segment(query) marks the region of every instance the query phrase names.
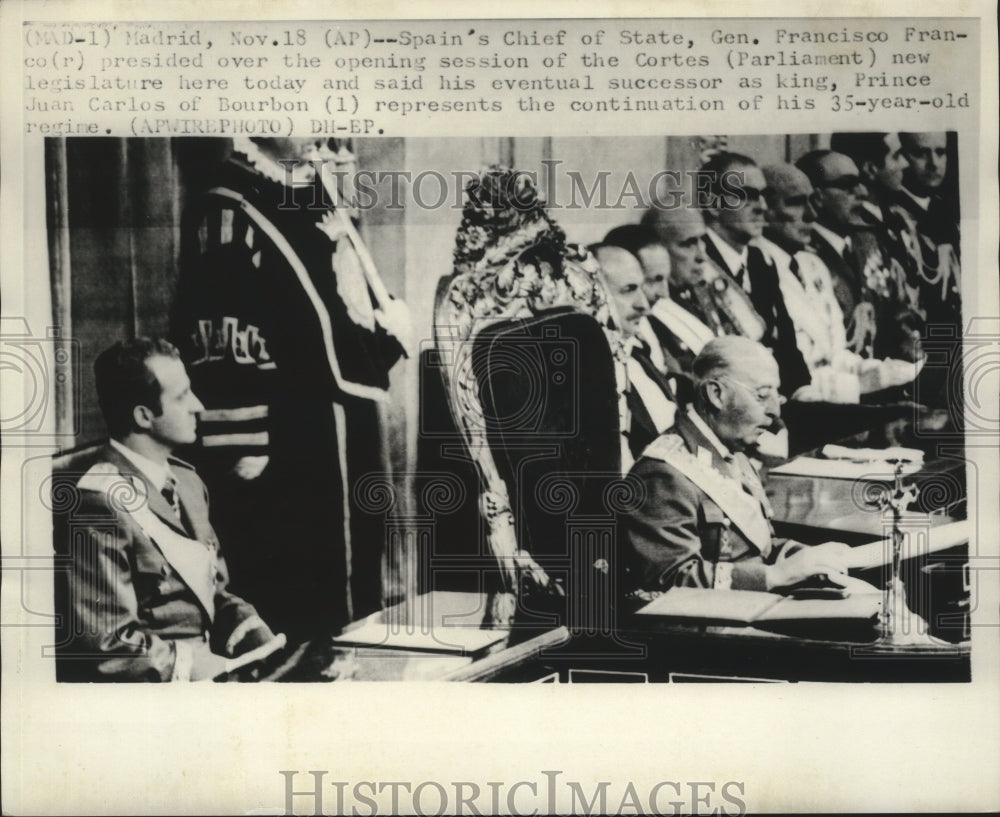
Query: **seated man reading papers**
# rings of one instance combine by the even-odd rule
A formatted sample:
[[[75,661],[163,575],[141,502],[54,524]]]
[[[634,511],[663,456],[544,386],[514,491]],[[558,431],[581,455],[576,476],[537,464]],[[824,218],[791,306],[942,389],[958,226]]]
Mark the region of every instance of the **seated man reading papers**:
[[[98,397],[111,437],[109,444],[70,456],[68,462],[56,466],[57,489],[79,497],[79,505],[57,520],[56,546],[68,556],[70,571],[56,598],[65,630],[57,659],[58,680],[153,681],[189,681],[219,677],[284,646],[284,636],[275,636],[249,603],[227,591],[226,567],[208,517],[208,500],[206,487],[190,465],[170,455],[175,447],[195,441],[197,413],[202,409],[175,348],[163,340],[138,339],[113,345],[99,356],[94,365]]]
[[[846,576],[850,550],[846,544],[832,542],[814,546],[774,538],[769,520],[770,508],[762,484],[746,454],[780,414],[779,369],[768,349],[744,337],[730,336],[712,339],[694,360],[695,398],[692,404],[677,413],[675,424],[647,447],[630,472],[644,487],[642,505],[622,520],[627,590],[662,591],[676,586],[781,591],[803,582],[849,586],[857,581]]]

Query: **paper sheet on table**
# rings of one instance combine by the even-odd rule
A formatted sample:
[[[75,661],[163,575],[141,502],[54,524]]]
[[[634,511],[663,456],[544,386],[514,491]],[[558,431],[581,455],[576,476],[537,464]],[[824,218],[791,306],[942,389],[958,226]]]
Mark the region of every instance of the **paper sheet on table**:
[[[471,627],[447,626],[438,627],[430,631],[419,629],[408,631],[404,625],[398,627],[382,622],[369,622],[356,629],[345,632],[333,639],[337,645],[365,646],[405,650],[438,652],[458,654],[476,652],[497,643],[505,638],[508,633],[501,630],[485,630]]]
[[[670,590],[638,611],[640,614],[679,619],[699,620],[716,623],[752,624],[757,622],[774,621],[851,619],[869,619],[877,614],[881,605],[882,593],[873,587],[864,585],[867,591],[853,594],[841,599],[798,599],[761,591],[709,589],[679,587]]]
[[[762,612],[755,620],[756,622],[775,621],[854,619],[863,620],[875,617],[881,609],[883,595],[877,591],[873,593],[852,594],[842,599],[805,599],[783,598],[780,603]]]
[[[769,469],[769,475],[800,476],[846,479],[864,479],[892,481],[895,473],[895,465],[882,461],[853,461],[800,456],[779,466]],[[921,471],[922,462],[905,462],[902,471],[905,476]]]
[[[878,449],[874,448],[851,448],[833,444],[829,444],[824,446],[821,452],[823,456],[828,459],[855,461],[880,461],[901,460],[901,461],[922,463],[924,459],[924,453],[918,449],[896,446]]]
[[[716,622],[749,623],[759,616],[762,612],[778,603],[782,597],[775,594],[759,591],[674,587],[639,610],[639,614],[675,618],[696,619]]]
[[[966,519],[955,522],[928,528],[925,537],[917,537],[912,529],[907,532],[904,540],[902,558],[909,558],[923,554],[937,552],[969,541],[971,527]],[[889,563],[892,557],[892,545],[890,539],[884,539],[872,543],[853,547],[849,556],[848,569],[870,568]]]

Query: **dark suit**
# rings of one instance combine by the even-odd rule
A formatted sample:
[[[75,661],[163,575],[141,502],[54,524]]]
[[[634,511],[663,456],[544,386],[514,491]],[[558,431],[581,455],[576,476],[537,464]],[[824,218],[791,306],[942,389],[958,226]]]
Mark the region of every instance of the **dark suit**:
[[[781,380],[781,393],[791,395],[801,387],[812,383],[808,367],[797,345],[795,327],[789,315],[781,293],[777,269],[756,246],[748,246],[747,251],[747,272],[751,288],[749,296],[754,309],[764,322],[766,328],[761,342],[771,350],[778,364]],[[707,257],[720,272],[732,278],[732,274],[712,239],[708,239],[705,243]]]
[[[696,456],[699,449],[711,451],[712,469],[724,475],[731,467],[685,414],[679,413],[674,427],[663,435],[633,466],[630,477],[639,479],[644,487],[644,498],[639,509],[621,517],[627,589],[664,590],[677,586],[712,588],[717,586],[717,566],[721,563],[731,564],[731,588],[766,590],[762,552],[719,505],[687,475],[656,456],[656,447],[665,442],[674,442]],[[776,543],[769,556],[775,556],[781,543]]]
[[[227,644],[239,624],[258,615],[250,604],[226,591],[227,572],[214,531],[209,523],[207,490],[191,466],[173,457],[169,460],[182,510],[180,519],[156,487],[128,460],[108,444],[55,461],[53,471],[53,498],[57,562],[64,562],[56,592],[60,639],[57,649],[57,677],[61,680],[165,681],[173,676],[179,652],[191,653],[191,666],[197,671],[213,654],[227,656],[243,653],[274,637],[263,621],[250,627],[236,645]]]
[[[846,253],[847,259],[839,252],[819,232],[814,232],[812,238],[812,247],[830,272],[835,296],[844,316],[845,323],[850,329],[857,305],[861,302],[863,286],[855,247]]]
[[[665,354],[668,374],[661,372],[653,362],[647,349],[643,345],[632,349],[631,356],[639,364],[646,375],[671,403],[681,406],[690,401],[693,395],[693,386],[689,377],[679,370],[679,364]],[[626,400],[631,417],[628,438],[629,448],[633,458],[638,458],[644,449],[659,435],[660,431],[642,397],[631,384],[626,393]],[[652,326],[653,319],[649,319]]]

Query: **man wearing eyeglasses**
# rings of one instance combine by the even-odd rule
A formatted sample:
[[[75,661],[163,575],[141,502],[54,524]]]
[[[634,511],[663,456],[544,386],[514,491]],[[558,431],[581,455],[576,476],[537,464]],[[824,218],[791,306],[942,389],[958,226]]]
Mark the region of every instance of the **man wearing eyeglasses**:
[[[920,353],[916,339],[919,335],[919,317],[905,308],[905,277],[902,270],[894,268],[870,228],[866,205],[868,191],[855,163],[846,155],[828,150],[818,150],[805,154],[795,164],[809,179],[814,189],[811,203],[816,213],[812,245],[832,275],[835,295],[844,315],[850,350],[866,358],[894,358],[911,361],[918,360]]]
[[[866,220],[879,239],[890,263],[898,266],[914,307],[918,304],[921,260],[917,224],[900,202],[903,192],[903,177],[908,165],[898,133],[866,132],[843,132],[831,134],[831,149],[849,157],[859,170],[869,196],[864,202]]]
[[[695,402],[678,415],[674,426],[648,446],[629,474],[643,484],[641,507],[621,519],[627,589],[644,596],[678,586],[779,591],[814,577],[818,583],[847,586],[845,558],[850,549],[840,542],[811,546],[774,538],[769,519],[771,512],[762,484],[747,455],[778,416],[782,402],[778,366],[768,349],[743,337],[729,336],[711,340],[694,361]]]
[[[766,223],[765,178],[753,160],[739,154],[722,152],[713,156],[701,169],[711,193],[709,205],[704,210],[707,226],[705,245],[707,260],[722,279],[745,292],[763,324],[763,334],[741,331],[744,336],[762,343],[773,351],[780,371],[782,393],[804,399],[816,399],[809,388],[811,379],[808,368],[796,343],[795,329],[782,297],[776,269],[751,242],[760,237]]]

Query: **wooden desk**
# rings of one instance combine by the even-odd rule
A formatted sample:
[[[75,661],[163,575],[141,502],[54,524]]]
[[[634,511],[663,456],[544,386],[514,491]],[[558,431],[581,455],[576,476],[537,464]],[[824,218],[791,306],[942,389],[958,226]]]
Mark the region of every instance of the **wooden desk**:
[[[870,500],[892,484],[885,478],[847,479],[770,474],[764,483],[773,507],[775,534],[811,544],[827,541],[841,541],[854,546],[891,536],[891,517]],[[921,491],[902,522],[910,531],[926,525],[933,527],[964,518],[966,493],[965,462],[952,428],[946,426],[935,430],[917,429],[910,422],[889,432],[881,427],[841,442],[846,447],[875,447],[890,442],[923,450],[925,458],[923,467],[904,481],[916,484]],[[963,545],[906,561],[903,566],[903,579],[911,607],[929,623],[932,633],[948,642],[960,642],[968,637],[969,592],[967,579],[968,545]],[[880,588],[887,582],[887,569],[865,572],[861,577]]]
[[[382,647],[338,647],[328,642],[306,644],[266,679],[289,682],[346,680],[363,681],[455,681],[591,683],[734,681],[962,682],[970,679],[969,643],[940,643],[932,647],[885,648],[877,644],[872,626],[859,623],[838,626],[836,632],[814,626],[797,634],[744,627],[675,623],[631,614],[624,616],[613,634],[596,635],[572,634],[563,626],[546,630],[516,629],[493,648],[467,655],[399,650]],[[412,605],[399,605],[369,617],[389,623],[400,617],[413,624],[480,620],[486,597],[478,593],[438,592],[418,597]]]
[[[774,510],[774,521],[781,535],[812,542],[817,532],[839,541],[856,544],[884,537],[886,525],[882,511],[870,500],[876,492],[865,489],[870,484],[890,485],[892,480],[873,478],[859,480],[768,474],[765,478],[765,486]],[[960,437],[956,439],[956,430],[946,423],[938,427],[943,418],[931,414],[934,424],[909,420],[887,423],[839,442],[842,446],[850,448],[882,448],[890,444],[920,449],[924,455],[924,464],[920,471],[906,479],[920,488],[910,521],[927,518],[932,526],[965,517],[966,482],[965,466]],[[808,451],[803,456],[818,456],[818,451]]]
[[[264,675],[265,680],[286,682],[367,681],[488,680],[501,671],[514,671],[521,666],[531,664],[544,650],[568,640],[569,634],[565,627],[505,633],[499,642],[479,649],[462,652],[452,646],[457,639],[449,637],[449,628],[481,627],[486,609],[484,594],[436,590],[375,613],[346,627],[339,638],[350,640],[352,634],[371,625],[384,625],[386,642],[398,633],[432,636],[429,641],[437,640],[425,649],[399,649],[387,646],[354,646],[337,643],[336,639],[310,642],[291,652],[280,665]]]
[[[971,680],[969,644],[942,643],[930,648],[882,648],[870,638],[813,638],[768,632],[751,627],[722,627],[664,623],[638,624],[633,621],[619,629],[618,640],[579,637],[542,651],[531,661],[503,669],[483,680],[504,681],[598,682],[617,683],[752,681],[873,682],[962,682]]]
[[[517,629],[493,646],[464,654],[369,647],[319,645],[279,680],[414,680],[606,682],[665,682],[743,680],[791,681],[960,682],[970,679],[970,653],[962,618],[962,601],[967,599],[961,572],[967,561],[967,547],[934,554],[934,560],[909,560],[904,577],[912,598],[933,599],[931,608],[918,610],[940,638],[932,647],[880,647],[871,624],[837,625],[837,629],[799,625],[799,632],[733,627],[671,623],[620,611],[614,632],[589,636],[559,627]],[[808,542],[836,539],[853,545],[880,539],[887,533],[880,509],[863,504],[864,485],[851,480],[788,476],[771,478],[767,484],[780,533]],[[375,614],[346,628],[350,632],[374,623],[393,629],[438,630],[446,634],[449,626],[481,627],[486,608],[485,595],[477,592],[435,591]],[[928,446],[926,465],[913,479],[925,487],[923,511],[959,509],[965,489],[964,461],[957,456],[939,455],[937,446]],[[935,513],[928,518],[931,525],[950,521],[948,514]],[[873,445],[868,434],[854,439],[858,445]],[[880,585],[884,576],[865,577]]]

